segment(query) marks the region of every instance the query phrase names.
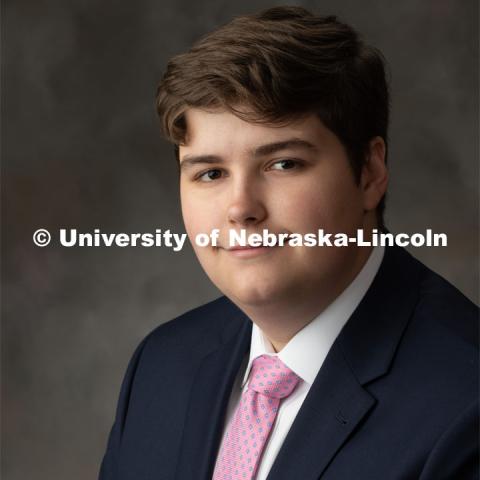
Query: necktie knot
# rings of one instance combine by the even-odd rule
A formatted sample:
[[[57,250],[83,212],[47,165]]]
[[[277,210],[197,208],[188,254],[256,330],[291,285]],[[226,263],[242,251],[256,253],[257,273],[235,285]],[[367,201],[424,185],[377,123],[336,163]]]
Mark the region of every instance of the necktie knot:
[[[290,369],[277,357],[266,355],[262,355],[254,359],[250,374],[250,379],[248,388],[271,398],[284,398],[288,396],[292,393],[301,378]]]

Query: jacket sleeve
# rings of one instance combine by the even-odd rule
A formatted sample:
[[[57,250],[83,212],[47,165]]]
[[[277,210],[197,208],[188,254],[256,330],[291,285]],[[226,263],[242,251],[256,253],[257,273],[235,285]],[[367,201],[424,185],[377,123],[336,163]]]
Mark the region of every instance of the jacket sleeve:
[[[431,452],[428,458],[419,480],[479,480],[479,435],[478,427],[479,423],[478,410],[478,401],[475,402],[462,412],[440,437]]]
[[[117,480],[118,459],[122,436],[126,420],[132,387],[135,375],[142,353],[144,347],[148,337],[147,336],[140,344],[134,353],[132,358],[129,363],[121,388],[116,413],[115,420],[110,433],[105,454],[101,466],[99,476],[99,480]]]

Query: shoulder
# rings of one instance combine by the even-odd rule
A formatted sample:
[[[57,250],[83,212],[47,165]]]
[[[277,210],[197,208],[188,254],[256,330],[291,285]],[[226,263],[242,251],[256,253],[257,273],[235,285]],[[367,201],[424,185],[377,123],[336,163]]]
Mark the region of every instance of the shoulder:
[[[346,329],[342,345],[350,361],[369,366],[370,370],[381,370],[379,366],[386,365],[385,375],[378,384],[379,388],[388,388],[388,392],[400,392],[409,399],[408,405],[415,405],[426,412],[436,410],[439,416],[454,416],[476,398],[478,385],[478,333],[479,321],[478,308],[451,284],[401,248],[393,247],[386,250],[384,259],[370,290],[365,297],[363,306],[359,306],[356,322]]]
[[[446,341],[450,344],[466,350],[478,350],[479,316],[479,308],[448,281],[424,265],[417,261],[421,266],[422,274],[418,294],[418,301],[415,311],[414,319],[416,323],[422,323],[431,331],[444,336]]]
[[[424,326],[431,334],[443,332],[452,342],[478,349],[479,308],[447,280],[429,268],[404,249],[397,247],[388,247],[385,256],[382,267],[381,283],[389,284],[387,288],[391,290],[402,291],[404,298],[409,299],[413,307],[409,327]],[[382,292],[389,299],[398,303],[402,299],[402,295],[396,295],[385,288]]]
[[[225,341],[237,333],[247,322],[245,315],[229,300],[225,297],[221,297],[213,301],[186,312],[175,318],[162,324],[149,333],[139,344],[130,360],[123,382],[120,405],[128,405],[132,398],[150,398],[154,393],[154,389],[163,382],[171,380],[173,371],[177,379],[184,378],[185,382],[177,381],[177,390],[187,386],[203,358],[216,349]]]
[[[144,358],[146,354],[153,355],[163,355],[167,358],[173,356],[202,354],[222,342],[245,324],[247,318],[227,297],[223,296],[186,312],[158,326],[146,336],[137,349]]]
[[[444,399],[445,405],[456,406],[451,412],[458,411],[477,398],[478,363],[479,308],[445,279],[409,255],[409,261],[414,262],[419,275],[416,283],[417,299],[398,349],[395,365],[398,374],[411,382],[412,392],[424,392],[423,396],[431,400],[430,407],[437,399]]]

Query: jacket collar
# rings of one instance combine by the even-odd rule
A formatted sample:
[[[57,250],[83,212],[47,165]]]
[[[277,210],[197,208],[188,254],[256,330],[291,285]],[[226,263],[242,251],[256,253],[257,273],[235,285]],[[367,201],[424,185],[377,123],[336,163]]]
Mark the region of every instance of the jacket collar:
[[[380,269],[369,290],[339,336],[337,343],[343,354],[359,381],[363,385],[386,373],[391,363],[401,337],[417,303],[419,295],[421,278],[425,268],[404,249],[397,247],[388,247]]]

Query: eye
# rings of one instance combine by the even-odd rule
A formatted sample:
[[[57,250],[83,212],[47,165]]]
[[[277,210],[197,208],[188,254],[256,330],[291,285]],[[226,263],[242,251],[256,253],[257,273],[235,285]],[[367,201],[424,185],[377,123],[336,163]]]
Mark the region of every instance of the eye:
[[[284,159],[282,160],[274,162],[270,168],[274,170],[287,170],[297,168],[300,166],[300,162],[296,160],[292,159]]]
[[[211,169],[197,175],[195,179],[201,182],[210,182],[216,180],[221,177],[222,173],[220,169]]]

